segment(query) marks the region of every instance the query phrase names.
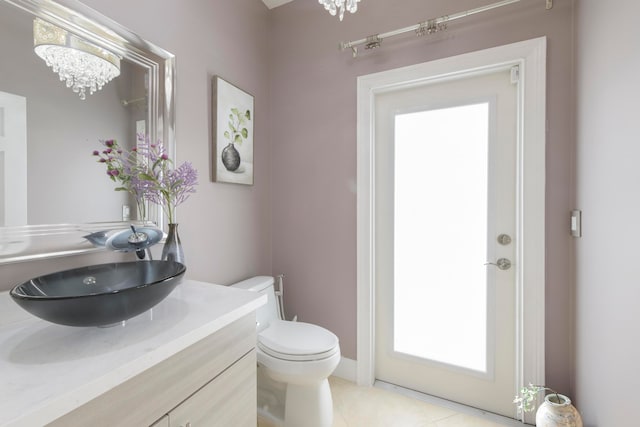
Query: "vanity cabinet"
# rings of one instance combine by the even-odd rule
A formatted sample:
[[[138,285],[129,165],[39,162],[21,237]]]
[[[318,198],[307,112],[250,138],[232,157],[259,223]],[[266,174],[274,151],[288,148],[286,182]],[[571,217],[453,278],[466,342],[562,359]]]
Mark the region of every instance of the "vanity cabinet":
[[[211,427],[248,426],[255,427],[257,422],[256,417],[256,358],[255,351],[252,351],[234,364],[219,376],[182,403],[168,414],[169,427],[193,427],[204,426]]]
[[[255,312],[242,317],[225,327],[103,394],[48,425],[52,427],[112,426],[195,427],[233,426],[238,427],[256,427],[256,364],[255,345],[256,341]]]

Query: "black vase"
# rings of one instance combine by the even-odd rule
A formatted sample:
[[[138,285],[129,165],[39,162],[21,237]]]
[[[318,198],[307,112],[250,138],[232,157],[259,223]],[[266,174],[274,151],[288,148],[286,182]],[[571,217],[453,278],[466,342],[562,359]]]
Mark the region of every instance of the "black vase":
[[[178,234],[178,224],[174,223],[168,223],[169,229],[168,234],[162,251],[161,260],[180,262],[181,264],[185,264],[184,252],[182,247],[180,238]]]
[[[239,152],[236,149],[233,143],[229,143],[222,151],[221,156],[222,154],[222,162],[226,169],[232,172],[238,169],[241,161]]]

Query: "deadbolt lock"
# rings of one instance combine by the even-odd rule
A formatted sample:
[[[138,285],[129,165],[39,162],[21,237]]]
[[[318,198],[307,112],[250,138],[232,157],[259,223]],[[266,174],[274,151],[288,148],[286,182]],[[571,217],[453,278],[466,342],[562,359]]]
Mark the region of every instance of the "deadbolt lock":
[[[497,238],[498,243],[505,246],[510,244],[512,240],[510,236],[507,234],[500,234]]]

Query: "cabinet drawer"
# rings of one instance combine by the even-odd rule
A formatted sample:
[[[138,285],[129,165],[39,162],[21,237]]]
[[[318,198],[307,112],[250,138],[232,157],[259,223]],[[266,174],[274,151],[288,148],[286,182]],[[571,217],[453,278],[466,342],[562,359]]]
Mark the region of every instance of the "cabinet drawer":
[[[77,426],[108,427],[118,426],[127,427],[149,426],[161,418],[255,347],[256,339],[255,312],[235,321],[226,327],[118,386],[48,425],[50,427],[73,427]]]
[[[171,427],[185,426],[189,425],[193,427],[256,427],[257,421],[256,352],[253,350],[169,413],[169,423]]]

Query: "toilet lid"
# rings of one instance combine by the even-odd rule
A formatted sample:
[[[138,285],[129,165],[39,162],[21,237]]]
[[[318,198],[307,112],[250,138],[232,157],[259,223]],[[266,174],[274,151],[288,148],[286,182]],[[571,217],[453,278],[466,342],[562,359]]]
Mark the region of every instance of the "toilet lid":
[[[258,343],[263,350],[277,357],[278,355],[289,356],[294,356],[290,359],[301,359],[297,356],[317,356],[326,354],[331,355],[338,344],[338,339],[336,335],[326,329],[319,326],[302,322],[297,322],[277,320],[271,322],[269,326],[258,335]]]

